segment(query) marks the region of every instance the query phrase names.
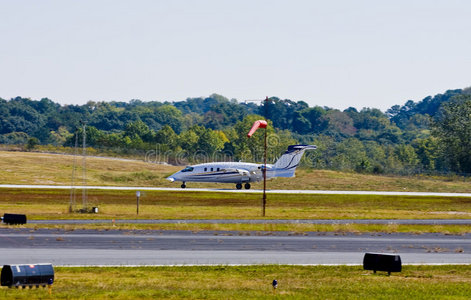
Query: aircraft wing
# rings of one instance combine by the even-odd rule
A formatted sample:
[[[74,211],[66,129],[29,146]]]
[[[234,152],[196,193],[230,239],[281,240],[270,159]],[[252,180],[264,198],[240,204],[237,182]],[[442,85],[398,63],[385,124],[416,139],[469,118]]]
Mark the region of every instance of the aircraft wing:
[[[250,172],[249,171],[245,169],[235,168],[228,168],[226,169],[222,169],[221,171],[225,173],[229,173],[238,174],[241,176],[245,177],[249,176]]]

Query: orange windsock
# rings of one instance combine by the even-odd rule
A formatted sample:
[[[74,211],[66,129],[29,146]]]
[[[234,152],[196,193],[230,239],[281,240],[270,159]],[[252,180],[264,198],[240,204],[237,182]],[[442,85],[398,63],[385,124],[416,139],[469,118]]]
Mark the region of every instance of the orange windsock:
[[[258,120],[256,121],[255,121],[252,127],[247,135],[250,138],[255,132],[258,128],[266,128],[267,126],[267,122],[264,120]]]

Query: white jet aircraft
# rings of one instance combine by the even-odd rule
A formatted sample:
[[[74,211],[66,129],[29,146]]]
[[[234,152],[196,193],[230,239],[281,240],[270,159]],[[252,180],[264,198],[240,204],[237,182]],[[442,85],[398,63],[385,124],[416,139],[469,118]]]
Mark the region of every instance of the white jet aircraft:
[[[182,181],[181,188],[186,188],[186,182],[206,182],[229,183],[235,183],[237,189],[241,189],[243,183],[246,190],[251,188],[250,182],[257,182],[263,180],[263,175],[262,170],[264,165],[260,164],[241,162],[212,162],[189,166],[166,178],[170,181]],[[305,150],[312,150],[318,148],[313,145],[290,145],[288,149],[273,165],[267,164],[267,170],[266,175],[267,179],[275,177],[294,177],[295,170],[299,163]]]

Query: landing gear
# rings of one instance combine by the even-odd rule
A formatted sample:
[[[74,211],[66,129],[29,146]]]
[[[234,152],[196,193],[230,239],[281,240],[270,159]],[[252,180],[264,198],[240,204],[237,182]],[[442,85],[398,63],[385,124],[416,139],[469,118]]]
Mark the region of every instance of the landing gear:
[[[186,185],[184,181],[181,185],[182,190],[183,189],[186,188]]]
[[[237,183],[236,186],[236,187],[238,190],[242,189],[242,184],[241,183]]]
[[[244,188],[248,190],[248,189],[252,188],[251,187],[250,183],[245,183]]]

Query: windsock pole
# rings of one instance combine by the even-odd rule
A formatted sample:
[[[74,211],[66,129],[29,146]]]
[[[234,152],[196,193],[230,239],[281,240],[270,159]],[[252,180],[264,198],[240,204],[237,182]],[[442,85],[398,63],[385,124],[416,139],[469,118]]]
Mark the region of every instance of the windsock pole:
[[[259,121],[255,121],[252,127],[247,135],[249,139],[252,136],[258,128],[265,128],[264,135],[264,164],[262,169],[263,179],[263,187],[262,208],[262,216],[265,217],[266,197],[266,179],[267,157],[267,121],[263,120],[257,120]]]
[[[263,187],[262,206],[262,216],[265,217],[266,199],[266,182],[267,162],[267,125],[265,126],[264,139],[264,161],[263,182]],[[268,107],[268,103],[269,99],[267,95],[264,104],[265,118],[265,122],[267,122],[268,118],[268,113],[267,115]]]

